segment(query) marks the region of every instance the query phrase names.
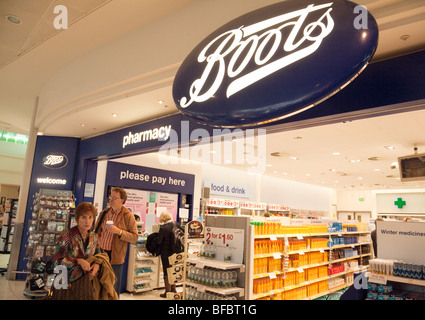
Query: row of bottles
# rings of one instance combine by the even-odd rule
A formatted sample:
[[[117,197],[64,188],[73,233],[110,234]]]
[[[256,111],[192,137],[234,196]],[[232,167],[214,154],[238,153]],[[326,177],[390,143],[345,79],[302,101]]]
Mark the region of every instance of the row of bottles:
[[[211,300],[230,301],[237,300],[237,297],[233,294],[226,295],[217,293],[209,292],[203,292],[199,291],[192,287],[188,286],[185,292],[186,296],[186,300]]]
[[[259,274],[286,270],[289,268],[296,268],[309,265],[321,263],[329,261],[328,252],[309,252],[303,255],[297,254],[293,254],[289,255],[287,259],[275,259],[275,257],[270,257],[254,258],[254,274]]]
[[[225,208],[219,208],[207,207],[206,210],[206,214],[225,215],[233,215],[233,209]]]
[[[328,248],[328,238],[315,238],[313,239],[295,240],[291,240],[287,241],[289,251],[296,251],[313,249]],[[254,242],[254,254],[266,254],[279,252],[283,252],[285,249],[285,240],[281,239],[274,240],[262,239],[256,239]]]
[[[210,259],[215,259],[216,255],[216,248],[213,242],[208,242],[203,241],[200,250],[200,257]]]
[[[203,241],[200,250],[200,257],[210,259],[215,259],[216,257],[216,247],[213,242],[208,242]],[[230,262],[231,260],[231,249],[227,243],[226,245],[223,257],[224,257],[223,261]]]
[[[199,268],[192,266],[188,268],[187,279],[196,283],[213,287],[220,288],[228,288],[237,286],[237,272],[233,270],[231,271],[219,270],[214,268],[208,267],[203,268]]]
[[[284,225],[280,222],[256,222],[254,221],[250,224],[254,226],[254,231],[255,235],[266,235],[289,234],[308,234],[327,233],[328,229],[326,224],[320,225],[302,225],[292,226]]]

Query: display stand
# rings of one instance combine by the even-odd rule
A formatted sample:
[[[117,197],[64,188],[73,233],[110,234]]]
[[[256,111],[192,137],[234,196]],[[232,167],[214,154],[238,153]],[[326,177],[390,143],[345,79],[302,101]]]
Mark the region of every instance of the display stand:
[[[17,210],[18,203],[18,199],[9,198],[6,200],[4,218],[0,236],[0,252],[6,254],[10,253],[11,249],[14,231],[14,226]]]
[[[184,278],[184,300],[202,300],[206,299],[219,300],[229,300],[250,299],[249,274],[250,270],[246,269],[246,261],[250,261],[250,255],[251,251],[248,247],[252,244],[253,229],[250,225],[250,217],[236,216],[225,216],[207,215],[205,218],[205,241],[213,240],[217,240],[217,246],[215,250],[214,258],[207,258],[203,257],[187,258],[185,261],[186,270]],[[230,261],[223,261],[223,251],[225,244],[229,244],[231,248],[231,256]],[[237,262],[232,260],[240,260]]]
[[[51,267],[51,262],[55,249],[56,242],[62,231],[70,228],[71,220],[74,214],[75,204],[75,199],[71,191],[64,191],[44,189],[40,189],[40,191],[34,195],[32,218],[29,222],[29,226],[28,231],[29,235],[26,250],[26,254],[28,261],[27,267],[29,271],[25,286],[24,295],[29,298],[39,298],[45,296],[52,285],[56,275]]]
[[[373,300],[425,300],[425,256],[422,254],[425,243],[423,235],[425,234],[425,224],[421,222],[381,221],[377,221],[377,249],[378,257],[371,261],[371,266],[370,271],[367,275],[369,284],[367,298]]]
[[[160,261],[159,257],[155,257],[146,251],[146,239],[139,241],[135,244],[130,244],[128,268],[127,281],[126,290],[131,293],[139,293],[152,290],[158,288],[159,282],[159,267]]]

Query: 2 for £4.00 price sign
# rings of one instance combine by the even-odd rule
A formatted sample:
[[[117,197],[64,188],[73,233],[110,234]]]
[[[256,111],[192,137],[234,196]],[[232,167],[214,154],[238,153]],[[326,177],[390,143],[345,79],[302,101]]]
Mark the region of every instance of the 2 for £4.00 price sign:
[[[216,260],[224,260],[224,255],[226,248],[227,243],[231,250],[231,262],[236,263],[243,263],[244,245],[244,230],[240,229],[222,228],[211,227],[207,227],[205,235],[205,242],[213,243],[216,248]]]

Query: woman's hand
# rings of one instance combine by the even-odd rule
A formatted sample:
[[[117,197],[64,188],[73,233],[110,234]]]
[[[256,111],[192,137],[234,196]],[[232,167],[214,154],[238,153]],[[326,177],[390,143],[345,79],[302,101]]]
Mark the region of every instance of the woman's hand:
[[[100,266],[99,265],[99,264],[94,263],[91,267],[90,272],[91,270],[90,275],[92,276],[96,276],[96,275],[98,271]]]
[[[89,263],[84,259],[77,259],[78,264],[79,264],[83,271],[87,272],[91,271],[91,268],[90,263]]]

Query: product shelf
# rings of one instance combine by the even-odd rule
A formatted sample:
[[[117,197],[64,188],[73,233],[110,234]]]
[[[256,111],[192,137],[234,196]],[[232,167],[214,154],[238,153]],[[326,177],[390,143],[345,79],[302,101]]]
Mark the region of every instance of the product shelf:
[[[306,238],[318,236],[342,236],[346,235],[363,234],[370,234],[370,231],[349,231],[345,232],[338,232],[316,233],[312,233],[290,234],[276,234],[258,235],[254,235],[254,239],[269,239],[273,240],[273,238],[286,238],[284,237],[293,238],[297,238],[301,239]]]
[[[199,257],[195,258],[187,258],[185,262],[190,263],[197,265],[195,266],[200,268],[207,267],[212,267],[217,269],[224,270],[239,269],[241,273],[245,271],[245,266],[244,264],[240,264],[211,259],[201,258],[202,257]]]
[[[326,281],[330,279],[335,278],[363,270],[363,268],[357,268],[324,277],[319,278],[312,280],[305,281],[299,284],[293,285],[278,289],[274,289],[268,292],[257,294],[253,294],[253,298],[254,300],[270,296],[272,295],[299,288],[322,281]],[[340,290],[344,288],[352,285],[352,283],[347,284],[342,285],[344,286],[339,286],[330,290],[323,292],[313,296],[308,297],[304,300],[312,300],[330,293]],[[296,271],[296,268],[291,271]],[[282,271],[278,273],[283,273]]]
[[[296,250],[290,251],[287,253],[288,255],[297,254],[302,254],[312,252],[322,252],[326,250],[338,249],[343,248],[352,248],[356,246],[367,245],[372,244],[369,242],[362,242],[364,243],[359,243],[343,245],[338,245],[330,247],[316,248],[310,249]],[[256,254],[254,255],[254,259],[262,258],[273,257],[278,254],[284,255],[284,252],[273,252],[275,253]],[[366,253],[368,254],[363,254],[359,257],[371,255],[371,253]]]
[[[245,289],[243,288],[236,287],[228,288],[218,288],[200,284],[187,280],[186,281],[186,285],[188,285],[192,287],[195,287],[198,291],[203,292],[207,291],[224,295],[239,294],[240,297],[243,297]]]
[[[421,286],[425,286],[425,280],[421,280],[401,277],[388,275],[378,274],[370,272],[366,272],[366,276],[370,282],[383,284],[389,281],[408,284],[416,285]]]

